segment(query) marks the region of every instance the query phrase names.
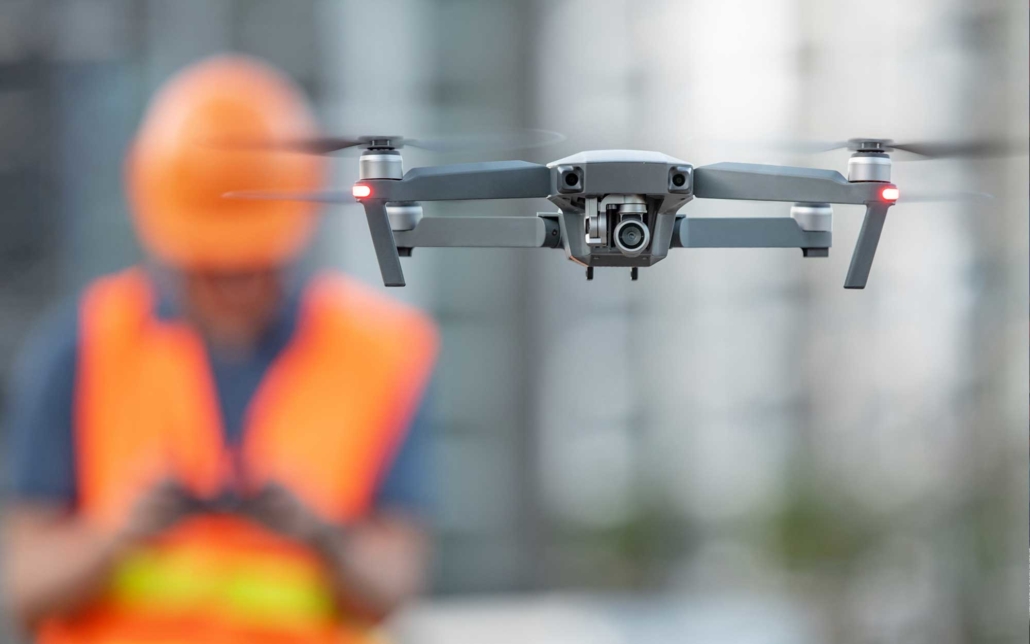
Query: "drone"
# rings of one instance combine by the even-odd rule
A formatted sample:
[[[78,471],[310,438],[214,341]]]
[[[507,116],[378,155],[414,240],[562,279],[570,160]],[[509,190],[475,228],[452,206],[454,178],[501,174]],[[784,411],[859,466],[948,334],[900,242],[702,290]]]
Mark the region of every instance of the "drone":
[[[385,287],[404,287],[405,283],[401,260],[417,248],[562,248],[569,260],[585,268],[588,281],[597,267],[629,267],[632,280],[637,280],[639,268],[653,266],[677,248],[799,248],[805,258],[828,257],[831,248],[833,204],[863,205],[865,212],[844,284],[845,289],[865,289],[888,212],[900,197],[900,190],[891,180],[891,152],[898,150],[929,157],[989,155],[993,150],[950,144],[898,144],[889,139],[858,138],[826,145],[823,149],[845,148],[851,151],[846,177],[832,169],[726,162],[697,166],[659,152],[635,150],[600,150],[581,152],[543,165],[524,161],[497,161],[418,167],[404,171],[401,149],[407,146],[435,150],[458,149],[445,143],[382,135],[291,142],[291,151],[323,154],[360,147],[359,178],[350,192],[286,193],[229,193],[231,197],[317,201],[329,203],[358,203],[363,207]],[[421,203],[469,200],[501,200],[547,198],[559,211],[531,216],[424,217]],[[697,198],[792,203],[788,217],[697,218],[678,211]]]

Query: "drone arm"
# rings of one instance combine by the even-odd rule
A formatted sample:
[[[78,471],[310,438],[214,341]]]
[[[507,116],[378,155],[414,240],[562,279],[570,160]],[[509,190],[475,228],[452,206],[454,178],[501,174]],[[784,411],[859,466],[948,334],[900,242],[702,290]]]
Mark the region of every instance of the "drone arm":
[[[404,286],[405,282],[396,241],[386,210],[386,202],[432,201],[547,197],[551,191],[551,172],[546,166],[520,161],[504,161],[414,168],[401,179],[364,179],[355,184],[368,187],[368,196],[358,199],[364,207],[385,286]],[[460,236],[462,231],[460,221],[450,233]]]
[[[866,211],[844,287],[859,290],[865,287],[888,209],[895,202],[883,198],[883,190],[895,186],[885,182],[850,182],[837,172],[818,169],[735,163],[721,163],[694,168],[694,196],[701,198],[736,199],[806,203],[865,204]]]
[[[700,198],[821,203],[860,204],[879,198],[878,193],[883,184],[864,182],[849,182],[837,171],[809,168],[739,163],[719,163],[711,165],[694,168],[694,196]]]
[[[426,217],[420,220],[414,229],[394,232],[398,248],[431,248],[556,248],[561,246],[561,238],[556,215],[534,217],[522,216],[481,217]]]
[[[551,171],[545,166],[522,161],[502,161],[412,168],[401,180],[379,179],[362,180],[358,183],[370,187],[371,198],[394,202],[401,201],[436,201],[490,199],[545,198],[551,193]]]
[[[673,248],[800,248],[807,252],[818,250],[824,251],[831,247],[832,233],[828,231],[804,231],[792,217],[762,218],[702,218],[681,216],[676,219],[676,229],[672,242]]]

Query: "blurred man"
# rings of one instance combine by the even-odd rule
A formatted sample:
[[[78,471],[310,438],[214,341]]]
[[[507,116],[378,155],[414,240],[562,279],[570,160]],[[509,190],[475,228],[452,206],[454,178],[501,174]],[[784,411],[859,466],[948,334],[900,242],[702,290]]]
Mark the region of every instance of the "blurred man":
[[[341,276],[302,277],[293,266],[312,234],[314,213],[308,204],[223,199],[226,190],[312,190],[322,185],[322,159],[262,150],[248,143],[312,136],[316,128],[299,92],[278,73],[251,59],[221,56],[179,73],[153,100],[126,163],[129,195],[139,236],[153,261],[94,282],[66,315],[43,328],[18,367],[12,409],[14,499],[5,519],[7,591],[11,608],[43,644],[90,642],[347,642],[371,639],[370,627],[416,590],[422,580],[427,543],[419,522],[421,502],[417,412],[436,351],[437,333],[427,317]]]

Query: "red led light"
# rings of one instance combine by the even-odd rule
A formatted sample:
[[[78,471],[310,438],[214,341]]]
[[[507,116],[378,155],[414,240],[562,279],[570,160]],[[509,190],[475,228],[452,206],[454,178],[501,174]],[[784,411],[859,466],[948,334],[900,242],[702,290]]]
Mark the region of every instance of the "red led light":
[[[895,201],[900,197],[900,192],[898,188],[892,187],[886,187],[881,192],[881,196],[883,200],[890,201]]]
[[[372,192],[370,186],[362,184],[357,184],[353,186],[352,191],[353,196],[358,199],[366,198],[370,196]]]

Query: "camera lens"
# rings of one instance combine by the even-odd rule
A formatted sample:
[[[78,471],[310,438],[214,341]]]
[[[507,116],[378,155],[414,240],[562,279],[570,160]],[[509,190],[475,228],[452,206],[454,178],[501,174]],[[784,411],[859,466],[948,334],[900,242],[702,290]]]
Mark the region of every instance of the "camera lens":
[[[640,245],[643,239],[643,232],[640,226],[635,224],[623,226],[620,232],[619,238],[622,245],[629,249],[634,249]]]
[[[558,192],[565,194],[570,194],[583,192],[584,172],[580,166],[564,165],[560,165],[556,167],[557,174],[556,176]]]
[[[634,219],[628,219],[623,221],[616,227],[615,234],[615,244],[622,254],[629,256],[635,256],[640,254],[646,246],[649,241],[649,232],[642,222]]]
[[[669,168],[668,183],[668,192],[676,194],[688,194],[691,189],[692,166],[680,165]]]

